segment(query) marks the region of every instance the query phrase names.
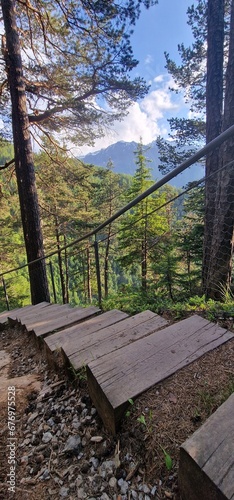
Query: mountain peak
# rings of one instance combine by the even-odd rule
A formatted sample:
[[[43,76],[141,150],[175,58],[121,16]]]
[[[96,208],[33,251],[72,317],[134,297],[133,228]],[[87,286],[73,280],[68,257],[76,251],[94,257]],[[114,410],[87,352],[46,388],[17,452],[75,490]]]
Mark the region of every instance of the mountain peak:
[[[117,173],[134,175],[136,170],[135,153],[138,143],[133,141],[131,142],[119,141],[107,147],[93,153],[91,153],[79,158],[85,163],[101,167],[106,167],[109,160],[113,162],[115,172]],[[200,165],[196,165],[196,168],[192,168],[188,169],[171,181],[172,186],[181,187],[192,181],[200,179],[204,176],[204,169]],[[152,171],[152,176],[155,181],[162,177],[162,175],[158,169],[159,161],[158,148],[155,141],[151,143],[143,146],[146,151],[145,154],[146,158],[150,160],[150,164],[149,165]]]

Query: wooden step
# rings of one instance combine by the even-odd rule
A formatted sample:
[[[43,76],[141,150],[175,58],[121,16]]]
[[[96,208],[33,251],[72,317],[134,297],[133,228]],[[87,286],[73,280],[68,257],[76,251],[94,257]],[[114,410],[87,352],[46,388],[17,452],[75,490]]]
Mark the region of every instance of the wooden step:
[[[83,323],[60,331],[55,333],[49,337],[45,338],[45,342],[49,350],[53,352],[59,348],[62,348],[64,352],[66,357],[75,354],[82,346],[88,342],[94,332],[95,336],[101,330],[111,325],[116,324],[128,317],[126,313],[116,310],[112,310],[87,320]]]
[[[145,311],[143,312],[102,329],[80,339],[77,339],[76,343],[68,349],[66,349],[65,353],[75,370],[77,370],[94,360],[123,347],[137,340],[146,336],[160,328],[164,327],[168,324],[167,321],[150,311]]]
[[[29,305],[22,308],[20,308],[9,311],[8,317],[10,324],[14,324],[18,322],[20,322],[20,318],[21,318],[25,315],[32,314],[30,313],[36,314],[39,310],[52,305],[48,302],[44,301],[35,305]]]
[[[6,310],[8,311],[2,311],[4,312],[0,313],[0,327],[5,325],[8,321],[8,319],[10,311]],[[19,309],[18,308],[11,311],[17,312]]]
[[[87,367],[88,384],[90,395],[105,425],[112,433],[116,432],[121,419],[127,408],[129,398],[133,399],[154,385],[188,364],[197,359],[205,353],[213,349],[234,337],[234,334],[199,316],[195,315],[186,319],[167,327],[133,343],[103,356],[89,363]]]
[[[50,306],[39,310],[36,312],[31,312],[25,315],[20,315],[18,319],[20,320],[21,325],[25,326],[28,331],[29,331],[33,330],[35,326],[36,327],[42,324],[45,320],[48,321],[49,319],[58,318],[64,315],[64,313],[74,310],[68,305],[51,304]]]
[[[43,337],[57,330],[68,327],[71,325],[76,324],[85,320],[101,312],[99,308],[94,306],[91,306],[86,308],[73,308],[64,310],[61,315],[58,313],[57,317],[45,318],[43,322],[43,319],[38,326],[36,323],[30,325],[30,331],[33,331],[36,337]]]
[[[182,446],[180,450],[179,477],[179,481],[180,493],[182,500],[234,500],[234,392],[218,409]]]

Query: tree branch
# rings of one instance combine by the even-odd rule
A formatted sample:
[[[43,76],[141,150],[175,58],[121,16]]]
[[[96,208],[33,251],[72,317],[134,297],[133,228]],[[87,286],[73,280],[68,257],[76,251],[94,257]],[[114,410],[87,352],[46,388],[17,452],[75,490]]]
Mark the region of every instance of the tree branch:
[[[15,158],[13,158],[13,159],[5,163],[5,165],[1,165],[0,167],[0,170],[3,170],[7,168],[15,162]]]

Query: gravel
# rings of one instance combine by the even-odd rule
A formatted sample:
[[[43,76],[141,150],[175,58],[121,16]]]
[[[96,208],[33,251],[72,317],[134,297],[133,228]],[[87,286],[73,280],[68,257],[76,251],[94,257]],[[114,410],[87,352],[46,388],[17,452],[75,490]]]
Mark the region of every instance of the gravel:
[[[157,485],[145,485],[143,474],[141,475],[131,454],[127,452],[124,457],[124,468],[119,462],[119,444],[117,447],[117,439],[108,435],[101,423],[96,411],[87,395],[82,396],[79,388],[74,388],[68,380],[59,384],[56,378],[47,380],[45,376],[44,383],[40,392],[34,396],[25,410],[22,425],[22,441],[19,445],[21,457],[19,466],[23,468],[23,476],[20,484],[35,486],[40,483],[46,483],[50,485],[48,492],[51,498],[56,498],[108,500],[147,500],[156,497]],[[131,480],[127,480],[127,475],[132,476]]]

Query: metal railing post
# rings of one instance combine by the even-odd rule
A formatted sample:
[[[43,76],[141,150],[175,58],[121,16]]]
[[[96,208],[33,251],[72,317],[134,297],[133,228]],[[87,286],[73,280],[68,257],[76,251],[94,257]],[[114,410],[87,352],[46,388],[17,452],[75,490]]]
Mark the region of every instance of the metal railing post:
[[[98,304],[101,309],[102,298],[101,285],[100,267],[99,258],[99,256],[98,242],[95,238],[94,244],[95,256],[96,274],[97,279],[98,297]]]
[[[53,267],[51,261],[49,261],[50,274],[51,276],[52,285],[54,300],[55,303],[57,303],[56,291],[55,287],[54,276]]]
[[[68,244],[55,250],[44,256],[22,265],[8,270],[0,274],[0,277],[23,268],[47,258],[49,258],[56,254],[59,256],[61,252],[95,235],[108,225],[113,222],[141,201],[160,188],[186,169],[219,146],[225,141],[234,136],[234,124],[218,136],[189,158],[181,163],[181,164],[150,187],[131,201],[126,205],[115,213],[105,221],[89,232]]]
[[[9,301],[8,295],[7,293],[6,284],[4,279],[2,276],[2,282],[4,291],[5,299],[8,312],[10,310]]]

